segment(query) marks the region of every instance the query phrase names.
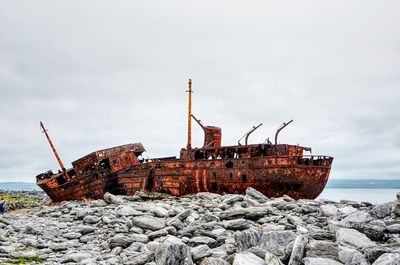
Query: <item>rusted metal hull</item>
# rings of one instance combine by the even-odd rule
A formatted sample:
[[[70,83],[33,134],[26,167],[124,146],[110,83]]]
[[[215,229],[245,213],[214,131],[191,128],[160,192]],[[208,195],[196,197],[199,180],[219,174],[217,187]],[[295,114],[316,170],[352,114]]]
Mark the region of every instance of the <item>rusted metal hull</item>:
[[[54,202],[58,202],[66,200],[98,199],[103,197],[103,196],[106,191],[110,192],[114,194],[119,194],[119,190],[117,182],[115,175],[107,176],[102,176],[97,172],[90,172],[86,174],[81,176],[76,176],[69,181],[61,185],[54,183],[45,182],[43,183],[38,183],[38,184]]]
[[[168,161],[148,163],[145,167],[137,165],[118,173],[118,182],[124,194],[133,195],[136,191],[143,190],[155,192],[163,192],[178,196],[200,192],[230,193],[243,194],[248,187],[252,187],[269,197],[279,197],[285,194],[297,199],[314,199],[322,192],[328,179],[333,158],[329,157],[323,157],[314,160],[312,165],[299,164],[297,157],[263,157],[236,159],[204,160],[194,161]]]
[[[303,156],[305,147],[290,145],[243,145],[214,148],[208,148],[195,149],[188,152],[183,149],[180,160],[174,157],[155,159],[148,161],[139,161],[136,156],[145,149],[139,144],[131,144],[94,152],[80,159],[73,163],[74,167],[67,171],[68,179],[64,179],[64,171],[57,174],[44,173],[37,176],[37,183],[50,197],[54,201],[92,199],[102,198],[105,192],[116,194],[132,195],[137,191],[163,192],[176,196],[200,192],[229,193],[242,194],[249,187],[253,187],[269,197],[279,197],[286,194],[296,199],[314,199],[322,192],[328,179],[333,159],[327,156]]]

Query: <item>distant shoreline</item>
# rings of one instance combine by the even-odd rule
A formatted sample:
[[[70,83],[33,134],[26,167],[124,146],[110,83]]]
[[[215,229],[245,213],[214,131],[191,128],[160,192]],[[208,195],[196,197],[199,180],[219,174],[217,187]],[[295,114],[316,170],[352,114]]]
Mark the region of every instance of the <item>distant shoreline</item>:
[[[327,184],[325,188],[353,189],[400,189],[400,180],[392,179],[330,179]],[[22,190],[40,190],[36,183],[30,182],[0,182],[0,189]]]

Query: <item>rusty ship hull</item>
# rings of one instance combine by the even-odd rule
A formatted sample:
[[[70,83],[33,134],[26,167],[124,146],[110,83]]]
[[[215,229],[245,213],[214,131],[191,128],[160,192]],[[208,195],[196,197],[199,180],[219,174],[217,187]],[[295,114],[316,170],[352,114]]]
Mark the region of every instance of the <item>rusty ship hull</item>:
[[[73,162],[70,169],[66,170],[42,122],[40,124],[59,164],[60,168],[59,172],[55,174],[51,171],[40,174],[36,177],[37,184],[48,194],[53,201],[92,199],[102,198],[107,191],[113,194],[133,195],[138,191],[162,192],[177,196],[200,192],[229,193],[243,194],[248,187],[253,187],[269,197],[279,197],[286,194],[295,199],[314,199],[322,192],[327,182],[334,157],[322,155],[303,155],[312,148],[296,145],[282,144],[278,143],[278,134],[294,120],[282,124],[276,131],[274,144],[268,139],[262,144],[248,144],[248,138],[261,124],[252,128],[239,140],[237,145],[229,146],[221,146],[222,137],[221,128],[214,126],[206,126],[192,114],[191,109],[192,83],[189,79],[188,130],[188,136],[186,148],[181,149],[179,157],[171,157],[144,159],[142,154],[145,150],[141,143],[128,144],[93,152]],[[204,145],[199,148],[191,146],[191,124],[193,118],[204,131]],[[245,144],[239,143],[244,138]]]
[[[325,156],[311,156],[307,157],[299,156],[267,156],[265,157],[257,157],[190,161],[184,160],[151,162],[144,165],[135,165],[119,172],[117,178],[122,194],[133,195],[137,191],[161,192],[177,196],[201,192],[228,193],[243,194],[248,187],[252,187],[269,197],[279,197],[286,194],[295,199],[315,199],[323,190],[328,179],[333,158]]]

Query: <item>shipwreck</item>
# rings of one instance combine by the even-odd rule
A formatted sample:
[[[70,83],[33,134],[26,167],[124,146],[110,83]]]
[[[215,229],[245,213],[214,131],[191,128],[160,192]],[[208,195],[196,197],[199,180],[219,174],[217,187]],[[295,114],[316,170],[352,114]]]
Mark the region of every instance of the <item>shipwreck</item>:
[[[255,126],[242,137],[235,145],[221,146],[222,132],[220,127],[205,125],[192,114],[192,83],[189,79],[188,86],[188,134],[186,147],[181,149],[179,157],[170,157],[147,159],[142,159],[142,153],[146,150],[141,143],[133,143],[96,151],[72,162],[72,168],[65,168],[42,121],[40,125],[60,166],[58,172],[54,173],[50,170],[36,176],[36,182],[49,196],[54,201],[92,199],[102,198],[106,192],[122,195],[133,195],[137,191],[144,191],[168,193],[177,196],[200,192],[229,193],[244,193],[248,187],[252,187],[269,197],[279,197],[286,194],[295,199],[314,199],[322,192],[328,180],[333,158],[325,155],[305,155],[311,148],[295,145],[277,143],[280,131],[294,120],[282,124],[275,133],[274,143],[268,141],[257,144],[248,144],[249,135],[262,125]],[[202,147],[192,147],[192,123],[193,119],[204,130],[204,143]],[[244,144],[239,143],[244,137]]]

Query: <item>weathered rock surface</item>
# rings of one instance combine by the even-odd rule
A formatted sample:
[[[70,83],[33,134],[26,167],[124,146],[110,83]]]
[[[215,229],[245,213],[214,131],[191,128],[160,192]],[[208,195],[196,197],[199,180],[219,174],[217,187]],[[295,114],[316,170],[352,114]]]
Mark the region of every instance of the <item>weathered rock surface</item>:
[[[254,254],[249,252],[243,252],[241,253],[236,254],[233,263],[233,265],[265,265],[265,261]]]
[[[324,258],[308,257],[303,259],[304,265],[343,265],[343,264],[337,261],[330,259]]]
[[[372,264],[375,265],[400,265],[400,254],[396,253],[386,253],[382,255]]]
[[[19,258],[42,259],[42,264],[92,264],[109,265],[113,264],[164,265],[168,264],[189,265],[221,265],[244,264],[283,265],[344,264],[348,265],[397,264],[400,253],[400,219],[396,214],[397,202],[378,205],[348,201],[335,202],[324,200],[295,200],[287,196],[280,198],[268,198],[253,189],[248,189],[245,195],[202,193],[177,198],[167,195],[140,192],[133,197],[105,194],[104,200],[78,202],[72,201],[50,206],[41,206],[22,213],[7,213],[0,217],[0,263],[15,263]]]
[[[337,243],[340,245],[350,247],[350,248],[361,249],[364,247],[374,246],[377,244],[376,243],[370,240],[366,235],[361,233],[354,229],[340,228],[339,228],[336,235],[337,239]]]

